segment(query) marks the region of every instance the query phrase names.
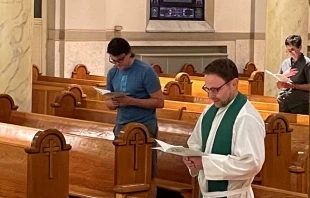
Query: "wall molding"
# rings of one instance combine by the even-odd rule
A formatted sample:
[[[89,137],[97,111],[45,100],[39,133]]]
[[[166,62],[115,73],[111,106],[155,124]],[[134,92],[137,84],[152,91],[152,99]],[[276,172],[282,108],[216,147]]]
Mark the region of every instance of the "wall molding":
[[[183,32],[184,33],[176,32],[169,32],[171,33],[163,32],[159,33],[141,32],[112,31],[98,30],[49,30],[48,35],[48,40],[63,41],[108,41],[114,37],[122,37],[127,39],[131,41],[225,41],[248,40],[252,39],[257,40],[265,40],[265,33],[232,33],[202,32],[189,33]]]

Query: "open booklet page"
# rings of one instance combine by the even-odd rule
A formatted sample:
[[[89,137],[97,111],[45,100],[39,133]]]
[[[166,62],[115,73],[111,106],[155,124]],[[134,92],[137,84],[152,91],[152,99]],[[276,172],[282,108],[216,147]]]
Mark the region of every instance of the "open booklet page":
[[[265,72],[269,74],[275,78],[279,81],[288,83],[292,82],[290,79],[282,74],[274,74],[271,72],[267,70],[265,70],[267,71]]]
[[[166,143],[160,140],[155,139],[156,141],[160,146],[161,147],[155,147],[151,149],[155,149],[160,150],[164,152],[173,154],[183,156],[201,156],[208,155],[200,151],[191,150],[191,149],[183,147],[184,146],[177,146],[169,144]]]
[[[112,92],[109,90],[104,89],[96,87],[92,87],[100,93],[100,94],[110,97],[114,98],[112,97],[118,97],[128,95],[128,93],[120,92]]]

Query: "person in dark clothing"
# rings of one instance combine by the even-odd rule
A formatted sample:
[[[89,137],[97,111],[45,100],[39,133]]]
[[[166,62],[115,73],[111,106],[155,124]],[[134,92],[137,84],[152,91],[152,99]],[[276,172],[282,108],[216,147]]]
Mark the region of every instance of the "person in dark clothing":
[[[281,91],[278,97],[279,108],[279,112],[291,113],[298,114],[309,114],[309,92],[310,84],[309,86],[310,78],[309,72],[310,66],[310,59],[301,52],[301,48],[302,40],[299,35],[289,35],[285,41],[286,51],[289,54],[290,58],[284,60],[281,66],[279,73],[289,78],[293,82],[287,83],[278,81],[277,86]]]

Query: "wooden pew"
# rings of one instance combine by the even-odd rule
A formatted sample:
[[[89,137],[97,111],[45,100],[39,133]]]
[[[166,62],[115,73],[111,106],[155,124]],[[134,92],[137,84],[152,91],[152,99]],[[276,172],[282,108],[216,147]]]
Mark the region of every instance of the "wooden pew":
[[[283,172],[282,175],[289,180],[289,175],[288,168],[291,164],[291,129],[287,126],[289,126],[287,119],[283,115],[277,114],[271,114],[266,120],[266,131],[267,135],[266,140],[266,145],[269,145],[266,148],[266,158],[270,159],[263,168],[265,173],[260,176],[262,177],[256,180],[263,185],[277,187],[275,188],[289,189],[290,182],[283,183],[282,178],[280,181],[278,177],[268,179],[266,178],[272,177],[280,172]],[[103,111],[76,107],[77,103],[74,94],[63,93],[53,105],[55,108],[55,115],[65,117],[75,118],[79,119],[96,121],[98,122],[115,123],[116,112]],[[162,119],[159,119],[159,132],[167,132],[174,133],[179,128],[180,133],[189,135],[195,124],[194,122],[180,122],[169,129],[165,127],[163,128]],[[175,120],[169,120],[164,124],[171,123],[175,123]],[[281,136],[281,141],[279,142],[278,136]],[[189,123],[193,126],[188,127]],[[281,163],[281,167],[277,166]],[[277,168],[277,171],[273,170]],[[266,169],[267,167],[268,171]]]
[[[182,84],[182,87],[184,91],[184,94],[193,95],[197,95],[197,96],[206,94],[200,89],[204,84],[203,76],[201,77],[196,77],[192,75],[194,70],[193,65],[189,64],[185,64],[182,72],[175,75],[171,77],[169,76],[162,77],[159,75],[162,87],[170,81],[176,81]],[[244,68],[245,73],[240,76],[239,89],[242,93],[246,94],[259,95],[263,95],[264,85],[263,83],[264,79],[264,73],[256,71],[250,72],[256,68],[253,63],[248,63]],[[74,69],[71,77],[75,79],[96,80],[106,82],[106,77],[102,76],[90,75],[88,70],[86,66],[82,64],[78,64]],[[156,66],[152,65],[156,72],[159,66],[159,70],[162,71],[158,63]],[[251,75],[248,74],[251,72]]]
[[[211,100],[207,97],[207,93],[205,93],[205,95],[200,96],[196,96],[185,94],[181,84],[177,82],[173,81],[170,81],[170,82],[166,84],[163,90],[164,96],[165,94],[165,99],[170,100],[174,100],[188,102],[198,102]],[[264,102],[273,103],[277,103],[277,99],[274,97],[265,96],[257,95],[251,95],[245,94],[248,98],[251,101]]]
[[[271,101],[271,103],[273,99],[273,101],[276,99],[272,98],[268,98],[267,96],[267,101]],[[267,113],[266,111],[265,116],[266,117],[272,112],[269,112]],[[262,100],[266,100],[265,96],[263,99],[262,97]],[[100,114],[100,112],[96,112],[99,114]],[[292,133],[295,134],[297,133]],[[260,98],[259,100],[261,100]],[[184,115],[186,115],[185,113]],[[289,118],[289,120],[290,120],[290,119]]]
[[[50,82],[53,81],[60,81],[58,80],[62,78],[52,79],[54,77],[47,77],[44,79],[40,79],[40,81],[34,81],[33,84],[33,91],[32,96],[33,100],[32,107],[32,112],[37,113],[41,113],[51,115],[53,115],[52,108],[48,105],[54,101],[56,96],[60,91],[65,90],[70,90],[75,91],[73,90],[77,87],[83,89],[83,93],[87,94],[88,98],[88,99],[99,100],[105,100],[105,97],[101,95],[95,90],[94,91],[93,86],[89,85],[78,85],[65,83],[63,83],[67,81],[61,81],[61,83],[57,82]],[[181,82],[189,82],[188,78],[184,75],[180,75],[177,79]],[[34,75],[39,75],[37,69],[34,69]],[[170,97],[171,94],[166,96],[167,99],[174,99]],[[164,93],[167,93],[166,88],[165,89]],[[78,94],[77,92],[74,93]],[[173,92],[168,92],[171,93]],[[171,107],[166,107],[169,108]]]
[[[246,94],[257,95],[264,95],[264,72],[256,71],[257,69],[254,63],[248,62],[244,69],[244,73],[239,74],[239,89],[242,93]],[[191,64],[185,64],[180,72],[185,75],[188,75],[190,80],[187,82],[191,82],[191,84],[188,84],[185,82],[180,83],[183,84],[182,88],[191,89],[192,93],[186,92],[185,90],[184,94],[191,95],[200,96],[206,94],[200,89],[204,84],[204,74],[200,73],[196,73],[195,67]],[[151,65],[157,73],[160,79],[162,85],[164,85],[176,78],[176,74],[163,74],[160,65],[156,64]]]
[[[96,91],[93,87],[95,86],[105,88],[106,84],[100,81],[95,81],[75,79],[55,77],[46,76],[42,76],[37,66],[33,65],[33,69],[32,96],[32,112],[52,115],[53,114],[52,110],[49,105],[51,103],[55,100],[56,95],[63,90],[72,90],[74,93],[74,87],[78,86],[81,89],[86,93],[89,99],[105,100],[103,96]]]
[[[164,132],[169,133],[169,134],[174,137],[168,138],[166,138],[177,142],[170,142],[170,143],[175,144],[182,143],[178,140],[177,136],[183,136],[183,144],[187,144],[184,140],[184,135],[189,135],[194,125],[191,125],[191,123],[186,123],[183,125],[179,125],[178,123],[179,121],[176,122],[166,120],[166,122],[163,122],[163,120],[160,120],[159,126],[160,133],[159,132],[159,137],[163,137],[161,134],[164,134]],[[281,123],[283,123],[285,119],[281,119],[276,122],[277,119],[272,120],[277,124],[269,124],[269,126],[273,126],[275,127],[274,132],[280,132],[287,129],[288,128],[285,127],[289,125],[283,125],[283,128]],[[179,191],[182,191],[183,193],[188,192],[188,186],[189,184],[193,185],[193,184],[192,180],[187,180],[189,181],[182,184],[186,184],[186,185],[182,187],[182,185],[176,185],[174,186],[179,186],[178,189],[183,189]],[[85,116],[85,120],[86,119],[94,118],[96,116],[92,116],[92,112],[90,111],[84,112],[91,117]],[[167,180],[159,184],[162,186],[169,185],[171,184],[168,179],[164,179]],[[277,136],[276,133],[268,133],[266,139],[272,137]],[[284,143],[284,144],[280,144],[281,146],[285,145],[286,148],[288,148],[289,143]],[[75,124],[77,123],[70,119],[70,123],[74,123],[71,125],[77,125]],[[104,117],[102,113],[101,113],[97,115],[100,117]],[[196,192],[194,187],[192,187],[192,193]],[[37,117],[38,119],[38,114],[34,114],[33,118]],[[50,118],[54,116],[47,116],[49,118],[46,120],[53,120]],[[96,135],[96,132],[94,132],[90,133],[94,136]],[[276,130],[279,125],[281,129]],[[289,152],[282,152],[282,154],[285,153],[291,153]],[[284,137],[282,136],[286,133],[280,135],[280,137]],[[277,157],[278,160],[283,159],[281,158]],[[76,128],[80,129],[80,127],[76,126]],[[85,130],[81,129],[81,131],[85,132]],[[278,138],[273,138],[274,141]],[[47,115],[39,115],[41,116],[45,116]],[[98,133],[102,134],[102,131]],[[271,164],[274,166],[277,164]],[[272,169],[276,169],[273,166]],[[166,173],[162,175],[166,176]],[[182,179],[178,180],[176,181],[181,181]],[[16,112],[15,110],[11,113]],[[97,125],[100,124],[101,123],[97,123]],[[172,182],[176,180],[171,180]],[[287,170],[287,167],[284,169]],[[168,188],[167,186],[164,188]],[[13,106],[14,108],[14,105],[10,105]],[[273,153],[272,151],[269,152]],[[283,165],[284,167],[284,164],[280,164]],[[161,179],[160,176],[159,179]]]
[[[78,101],[77,106],[81,108],[85,108],[99,110],[107,111],[111,111],[106,105],[106,101],[92,100],[88,100],[86,96],[81,88],[75,85],[74,89],[68,89],[68,91],[63,91],[63,95],[70,94],[74,94],[77,98],[76,97],[77,103]],[[162,108],[156,109],[156,113],[158,117],[168,119],[181,120],[181,117],[184,110],[186,110],[186,107],[182,106],[183,107],[175,108]],[[62,92],[58,94],[61,96]]]
[[[40,198],[44,197],[49,198],[67,198],[69,194],[69,151],[72,147],[66,143],[63,135],[58,130],[50,129],[43,131],[39,129],[18,126],[10,124],[0,123],[0,151],[1,155],[0,166],[0,197],[9,197],[20,198],[24,197],[35,198]]]
[[[202,73],[197,73],[197,72],[193,65],[189,63],[185,64],[184,65],[180,71],[180,72],[184,72],[188,74],[190,76],[198,76],[202,77],[205,75]],[[252,72],[257,71],[257,69],[254,63],[250,62],[248,62],[245,66],[244,70],[243,68],[244,73],[239,73],[239,77],[250,77],[252,73]],[[151,65],[157,74],[158,76],[163,77],[173,77],[177,74],[168,74],[164,73],[160,65],[156,63],[154,63]]]
[[[70,133],[71,134],[85,136],[101,138],[109,137],[108,131],[112,131],[114,125],[105,124],[97,122],[91,122],[82,120],[78,120],[38,114],[31,113],[21,112],[16,111],[17,108],[12,99],[12,98],[5,94],[1,94],[0,97],[0,121],[2,121],[30,126],[42,127],[40,128],[54,126],[54,128],[60,128],[66,133],[64,134]],[[70,189],[71,195],[81,195],[81,192],[77,193],[77,188],[85,194],[100,194],[94,190],[89,193],[89,189],[85,189],[86,184],[90,188],[97,183],[102,183],[102,178],[105,177],[111,178],[101,172],[96,173],[96,168],[84,168],[91,166],[90,164],[94,163],[96,167],[97,162],[91,161],[83,166],[82,170],[85,170],[85,174],[92,170],[93,174],[90,174],[95,176],[90,178],[83,174],[75,181],[80,183],[79,187],[76,185],[70,185]],[[194,126],[193,124],[185,123],[180,127],[178,121],[172,122],[165,120],[160,120],[160,130],[165,131],[174,131],[173,135],[174,134],[182,134],[184,133],[189,134],[192,130]],[[86,144],[81,142],[82,143],[75,143],[73,146],[73,151],[78,148],[82,147],[77,145]],[[97,150],[101,148],[101,146],[99,147],[98,143],[91,146],[90,142],[86,148],[90,148],[94,145],[96,146]],[[81,156],[77,156],[79,160],[83,161],[85,157]],[[108,147],[105,149],[110,149],[109,145],[104,144],[102,147]],[[194,189],[190,190],[186,189],[188,194],[190,191],[194,192]],[[112,156],[108,161],[114,161]],[[167,183],[164,179],[161,179],[162,182]],[[161,186],[160,180],[157,184]],[[83,181],[86,180],[85,183],[81,184]],[[98,178],[94,177],[98,174]],[[183,191],[179,185],[178,189],[179,188]],[[102,158],[96,160],[100,161]],[[102,156],[100,155],[98,152],[98,156]],[[189,176],[187,173],[186,171],[186,175]],[[109,173],[112,171],[110,169]],[[76,173],[76,178],[78,173]],[[170,139],[174,139],[173,137]]]
[[[167,101],[171,103],[174,101],[184,102],[191,103],[195,103],[194,105],[211,104],[213,101],[207,97],[207,93],[205,96],[196,96],[184,94],[182,86],[180,83],[171,81],[172,82],[167,83],[164,89],[163,93],[165,97],[165,101]],[[259,110],[267,110],[276,111],[278,110],[278,106],[277,99],[274,97],[263,96],[257,95],[246,95],[249,101],[251,101],[254,106]],[[203,109],[200,107],[196,107],[192,109],[191,107],[187,107],[188,110],[192,110],[194,111],[198,109]],[[172,108],[169,106],[167,106],[167,108]]]
[[[241,80],[239,77],[239,81],[238,88],[241,93],[249,95],[263,95],[264,87],[264,73],[262,72],[256,71],[252,73],[252,74],[248,79],[244,79],[244,77],[243,76]],[[203,87],[205,83],[204,81],[204,77],[188,76],[189,81],[180,81],[182,90],[191,89],[192,93],[184,92],[184,94],[198,96],[205,96],[207,93],[203,90],[202,89],[202,85]],[[159,77],[162,86],[166,85],[168,82],[172,81],[176,81],[175,78],[167,77]],[[181,74],[184,76],[189,75],[183,72],[179,74]]]
[[[94,115],[92,119],[102,122],[114,123],[116,115],[115,111],[111,117],[111,111],[107,111],[107,109],[104,101],[86,100],[86,98],[76,98],[75,94],[69,92],[65,92],[59,96],[57,103],[56,101],[55,107],[60,107],[56,115],[63,116],[67,116],[66,113],[70,112],[77,115],[70,115],[80,119],[86,119],[85,117],[81,117],[87,112],[91,111],[90,115]],[[305,145],[304,139],[307,135],[308,128],[309,122],[309,117],[305,115],[301,115],[280,113],[285,116],[288,121],[294,129],[293,137],[292,142],[293,142],[292,149],[292,153],[296,153],[303,148],[295,145]],[[161,121],[161,118],[170,119],[175,119],[184,121],[187,123],[191,123],[194,125],[202,112],[197,112],[185,110],[180,108],[173,111],[172,109],[158,110],[162,113],[157,114]],[[273,111],[264,111],[258,110],[264,120],[271,114],[277,112]],[[67,95],[72,100],[66,104],[59,104],[66,99],[62,99]],[[191,104],[187,103],[183,105],[190,108]],[[62,106],[69,108],[70,106],[70,110],[68,109],[63,110]],[[82,90],[78,90],[81,92],[79,95],[83,95]],[[107,116],[98,116],[101,114]],[[82,101],[80,103],[75,101]],[[167,112],[172,111],[169,113]]]
[[[106,82],[105,81],[97,80],[86,80],[67,78],[57,77],[49,76],[45,76],[39,71],[38,66],[34,65],[33,64],[32,75],[32,80],[33,82],[40,81],[55,82],[71,84],[75,84],[91,86],[97,86],[104,87],[106,86]]]
[[[113,141],[114,137],[112,131],[114,125],[58,117],[40,114],[16,111],[17,107],[11,97],[6,94],[0,94],[0,121],[18,125],[40,128],[55,128],[62,131],[67,142],[71,144],[73,148],[70,153],[69,180],[70,195],[77,197],[95,196],[98,197],[113,197],[115,192],[128,195],[135,195],[139,197],[146,197],[149,186],[151,174],[150,172],[151,154],[151,147],[154,141],[153,139],[149,137],[145,127],[139,124],[132,123],[124,128],[124,134],[120,139]],[[138,158],[128,158],[129,155],[135,156],[135,147],[133,143],[138,141]],[[0,133],[0,139],[8,135],[4,133]],[[133,159],[140,159],[134,162]]]
[[[78,93],[75,89],[79,90],[82,89],[89,99],[98,100],[106,100],[105,97],[100,94],[91,86],[72,84],[54,82],[42,81],[37,81],[32,83],[32,112],[37,113],[52,115],[53,115],[52,109],[49,105],[54,101],[56,97],[61,91],[65,90],[69,90],[75,93],[75,94],[79,94]],[[84,95],[80,97],[86,97],[86,95]]]
[[[116,111],[109,111],[97,109],[82,108],[78,97],[73,93],[69,91],[63,91],[56,97],[55,102],[51,105],[54,109],[54,115],[56,116],[86,120],[104,123],[115,124],[116,118]],[[159,118],[158,121],[160,131],[172,130],[176,133],[183,133],[190,134],[193,129],[196,123],[181,122],[181,121],[162,118]]]
[[[257,71],[257,69],[254,63],[250,62],[248,62],[245,66],[243,70],[245,72],[243,73],[239,73],[239,77],[247,77],[247,78],[251,76],[251,74],[255,71]],[[202,73],[198,73],[192,64],[185,64],[182,69],[181,71],[187,73],[191,76],[198,76],[202,77],[205,75]]]

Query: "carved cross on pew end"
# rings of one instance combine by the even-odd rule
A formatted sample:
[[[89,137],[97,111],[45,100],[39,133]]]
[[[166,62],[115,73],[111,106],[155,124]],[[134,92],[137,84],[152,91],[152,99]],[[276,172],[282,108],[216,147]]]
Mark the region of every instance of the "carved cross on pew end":
[[[279,122],[276,123],[276,129],[275,127],[274,131],[277,135],[277,156],[280,156],[281,155],[280,146],[281,145],[280,140],[281,133],[285,133],[284,129],[285,128],[281,127],[281,123]]]
[[[144,141],[141,139],[139,139],[139,135],[140,134],[136,133],[134,135],[134,140],[130,140],[130,143],[129,144],[134,146],[134,170],[137,170],[138,168],[138,151],[139,151],[138,149],[139,145],[143,145]]]
[[[55,144],[53,139],[50,139],[48,144],[43,148],[43,152],[46,153],[47,156],[49,156],[49,178],[52,179],[53,179],[53,166],[54,162],[53,155],[56,154],[57,151],[60,151],[60,147]]]

